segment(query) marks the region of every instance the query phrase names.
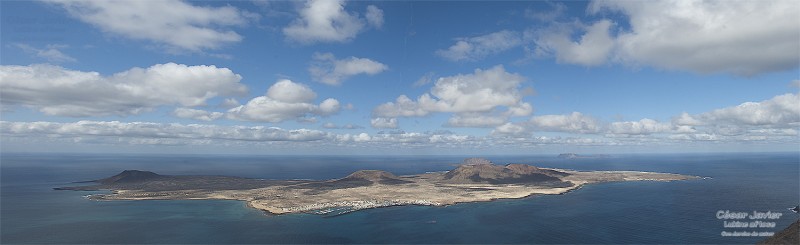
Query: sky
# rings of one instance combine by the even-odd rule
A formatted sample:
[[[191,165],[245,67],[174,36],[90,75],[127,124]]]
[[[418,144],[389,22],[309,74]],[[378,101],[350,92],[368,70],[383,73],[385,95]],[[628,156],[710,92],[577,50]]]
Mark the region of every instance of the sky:
[[[357,155],[518,154],[599,153],[747,152],[800,151],[800,2],[792,0],[742,1],[325,1],[119,1],[0,1],[0,153],[23,152]]]

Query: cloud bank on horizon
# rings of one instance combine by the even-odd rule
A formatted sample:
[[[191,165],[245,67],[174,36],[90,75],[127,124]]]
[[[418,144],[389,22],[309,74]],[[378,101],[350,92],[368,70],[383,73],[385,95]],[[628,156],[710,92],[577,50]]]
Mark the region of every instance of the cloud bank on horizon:
[[[219,152],[315,154],[361,154],[524,153],[567,152],[796,151],[800,145],[800,21],[800,2],[785,0],[753,1],[628,1],[600,0],[585,2],[364,2],[311,0],[302,2],[194,2],[175,0],[152,2],[130,1],[50,0],[38,2],[3,2],[0,55],[0,140],[3,152],[30,151],[35,144],[56,151],[181,152]]]

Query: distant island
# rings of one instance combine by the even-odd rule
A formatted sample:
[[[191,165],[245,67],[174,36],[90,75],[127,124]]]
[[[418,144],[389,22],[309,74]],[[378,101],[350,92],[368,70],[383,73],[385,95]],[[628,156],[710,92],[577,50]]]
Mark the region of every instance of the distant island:
[[[308,180],[269,180],[224,176],[198,176],[162,175],[147,171],[126,170],[112,177],[90,181],[93,185],[63,187],[53,188],[57,190],[112,190],[111,194],[94,194],[87,197],[93,200],[139,200],[162,199],[174,200],[197,199],[203,200],[210,199],[241,200],[246,202],[248,206],[274,214],[301,213],[311,213],[329,215],[337,215],[364,209],[403,205],[419,205],[442,206],[470,202],[489,201],[499,199],[520,198],[541,194],[561,194],[588,184],[617,181],[668,181],[694,179],[698,177],[677,174],[630,171],[579,171],[563,169],[541,168],[524,164],[497,165],[483,158],[470,158],[453,170],[403,176],[397,176],[389,172],[377,170],[359,170],[343,178],[322,181]]]
[[[567,153],[563,153],[558,155],[558,158],[568,159],[585,158],[606,158],[610,157],[610,155],[602,154],[591,154],[587,155],[585,154]]]

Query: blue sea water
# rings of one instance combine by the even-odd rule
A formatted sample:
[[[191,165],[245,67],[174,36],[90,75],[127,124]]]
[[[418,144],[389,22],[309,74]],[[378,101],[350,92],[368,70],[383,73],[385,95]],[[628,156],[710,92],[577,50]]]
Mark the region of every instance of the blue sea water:
[[[199,200],[163,201],[93,201],[83,198],[88,192],[56,191],[51,188],[67,185],[71,182],[107,177],[126,169],[148,170],[163,174],[211,174],[273,179],[325,179],[341,177],[360,169],[381,169],[400,175],[452,169],[464,156],[377,157],[373,156],[312,156],[128,155],[0,154],[0,243],[343,243],[682,243],[755,243],[764,237],[723,237],[720,232],[742,230],[779,231],[799,217],[785,208],[800,204],[800,153],[737,153],[723,154],[624,155],[593,159],[559,159],[553,156],[487,156],[495,163],[525,163],[538,166],[587,170],[630,170],[667,172],[712,177],[712,179],[668,182],[621,182],[589,185],[566,194],[537,196],[522,199],[460,204],[444,207],[407,206],[365,210],[334,217],[305,214],[271,216],[245,206],[244,202]],[[716,214],[720,209],[741,212],[764,211],[780,212],[784,215],[776,221],[777,228],[744,229],[726,228]]]

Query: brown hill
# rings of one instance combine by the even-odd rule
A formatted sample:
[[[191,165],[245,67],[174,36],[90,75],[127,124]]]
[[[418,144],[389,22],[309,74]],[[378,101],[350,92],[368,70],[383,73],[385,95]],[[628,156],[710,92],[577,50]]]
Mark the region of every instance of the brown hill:
[[[162,178],[163,176],[150,171],[128,170],[124,170],[124,171],[114,176],[94,181],[95,182],[107,185],[125,183],[131,183],[140,182]]]
[[[359,170],[343,178],[325,181],[312,182],[296,186],[297,188],[306,189],[310,189],[303,193],[310,195],[322,193],[330,190],[360,187],[370,186],[374,184],[394,185],[410,183],[413,181],[403,180],[395,175],[385,171],[377,170]]]
[[[800,244],[800,220],[796,220],[798,221],[793,222],[790,226],[783,230],[774,234],[773,236],[766,239],[758,243],[761,244]]]
[[[492,162],[486,159],[482,158],[468,158],[464,160],[463,161],[462,165],[470,165],[487,164],[493,164]]]
[[[409,183],[410,181],[403,180],[391,173],[385,171],[377,170],[359,170],[343,178],[335,181],[340,182],[369,182],[369,184],[373,183],[388,184],[386,185]]]
[[[444,182],[458,184],[470,184],[477,183],[500,184],[531,183],[541,183],[545,182],[558,183],[563,183],[560,178],[569,174],[553,170],[543,169],[528,165],[522,164],[509,164],[504,166],[491,164],[492,162],[472,160],[468,162],[482,162],[479,164],[462,164],[457,168],[448,172],[443,175]]]

